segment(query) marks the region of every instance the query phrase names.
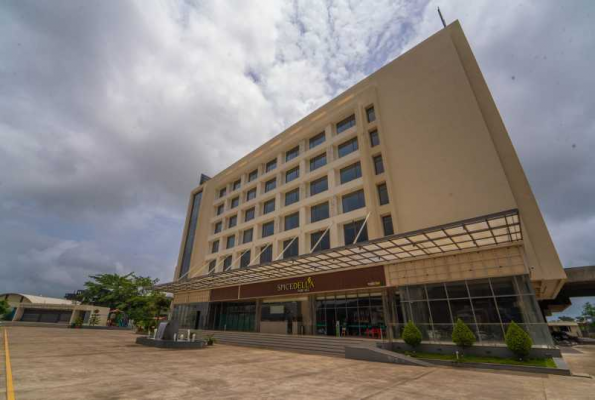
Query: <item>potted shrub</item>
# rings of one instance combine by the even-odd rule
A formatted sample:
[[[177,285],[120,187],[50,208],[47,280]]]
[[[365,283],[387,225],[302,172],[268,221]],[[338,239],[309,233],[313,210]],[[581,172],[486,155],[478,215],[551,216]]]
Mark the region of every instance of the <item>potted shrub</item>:
[[[79,317],[75,319],[74,324],[75,328],[81,329],[80,328],[82,327],[84,320],[83,322],[83,318]]]
[[[213,334],[210,334],[205,336],[205,339],[208,346],[212,346],[217,341]]]
[[[421,332],[414,323],[410,320],[405,326],[402,335],[404,341],[415,350],[416,347],[420,344],[422,340],[422,336]]]
[[[531,337],[518,325],[514,321],[510,323],[510,324],[505,335],[505,342],[509,350],[515,354],[520,360],[524,360],[529,354],[533,343]]]
[[[452,336],[452,340],[455,344],[463,349],[471,346],[475,343],[476,339],[475,335],[467,325],[459,318],[456,322],[455,327],[454,325]]]

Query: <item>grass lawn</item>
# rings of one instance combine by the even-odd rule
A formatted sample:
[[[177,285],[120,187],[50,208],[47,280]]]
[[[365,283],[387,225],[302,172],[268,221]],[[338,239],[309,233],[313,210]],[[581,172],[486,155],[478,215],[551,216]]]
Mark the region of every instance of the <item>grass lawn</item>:
[[[459,358],[461,362],[467,362],[500,364],[543,367],[556,368],[556,365],[552,358],[540,359],[529,359],[522,361],[509,358],[505,358],[481,356],[467,355]],[[424,352],[407,352],[406,354],[415,358],[424,359],[432,359],[456,361],[456,355],[452,354],[422,353]]]

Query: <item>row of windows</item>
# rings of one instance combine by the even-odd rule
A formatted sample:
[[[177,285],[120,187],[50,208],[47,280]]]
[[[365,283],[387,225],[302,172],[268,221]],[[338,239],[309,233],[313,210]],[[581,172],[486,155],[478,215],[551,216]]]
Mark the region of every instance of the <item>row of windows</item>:
[[[354,113],[348,117],[342,120],[336,124],[336,133],[340,134],[348,130],[356,125],[356,119]],[[353,151],[357,150],[357,139],[353,139],[345,143],[339,145],[339,155],[340,157]],[[311,149],[320,145],[326,141],[326,133],[323,131],[308,139],[308,148]],[[285,163],[299,156],[299,145],[285,152]],[[277,157],[266,163],[264,168],[265,174],[277,168]],[[376,120],[375,111],[373,106],[366,108],[366,115],[369,123]],[[375,130],[370,133],[370,141],[373,147],[379,144],[378,132]],[[258,170],[256,169],[248,173],[247,179],[247,183],[254,181],[258,178]],[[232,183],[231,188],[232,192],[241,188],[241,179],[238,179]],[[326,155],[321,155],[317,157],[324,157],[324,162],[318,158],[318,165],[312,168],[312,162],[315,160],[311,160],[311,170],[318,168],[326,163]],[[219,198],[227,196],[227,186],[220,189],[218,193]]]
[[[368,237],[367,226],[364,225],[364,220],[360,220],[343,225],[343,232],[345,244],[359,243],[368,241]],[[309,246],[312,253],[330,249],[330,235],[328,230],[324,230],[311,233]],[[295,237],[282,241],[282,250],[279,258],[285,259],[299,255],[299,238]],[[273,262],[273,250],[272,245],[270,243],[260,247],[260,253],[258,256],[258,264]],[[390,215],[382,216],[382,221],[385,235],[393,235],[392,220]],[[240,255],[240,262],[239,267],[242,268],[249,266],[254,260],[251,259],[251,250],[247,250]],[[231,269],[233,264],[233,256],[228,254],[223,261],[223,270],[227,271]],[[209,273],[213,273],[217,264],[216,258],[209,262]],[[246,238],[246,232],[249,232],[249,241],[243,243],[248,243],[252,241],[252,229],[244,232],[244,241]],[[213,248],[218,248],[218,241],[213,243]]]
[[[361,165],[359,161],[340,170],[340,182],[343,184],[362,176]],[[310,182],[310,195],[313,196],[324,191],[328,190],[328,182],[327,175],[323,177]],[[382,174],[384,170],[382,155],[375,155],[373,159],[375,174]],[[298,166],[286,172],[285,181],[287,183],[299,178],[300,170]],[[277,188],[277,178],[273,178],[265,183],[264,192],[267,193]],[[246,202],[250,201],[256,198],[256,187],[246,192]],[[240,203],[240,199],[238,195],[230,200],[230,209],[238,207]],[[226,210],[223,203],[216,207],[216,216],[220,215]],[[315,163],[321,163],[319,156],[312,160]],[[326,163],[326,154],[321,154],[324,158],[324,163]],[[295,194],[292,190],[292,194],[295,198]],[[356,144],[358,140],[354,138]],[[299,192],[297,195],[299,201]],[[322,164],[315,168],[319,168]]]

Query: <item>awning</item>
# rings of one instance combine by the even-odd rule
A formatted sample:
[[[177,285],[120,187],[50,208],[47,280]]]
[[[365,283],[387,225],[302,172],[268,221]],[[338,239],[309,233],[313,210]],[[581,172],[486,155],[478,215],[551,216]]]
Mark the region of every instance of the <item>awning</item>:
[[[415,231],[387,236],[381,238],[285,259],[238,269],[185,279],[174,282],[158,285],[154,288],[160,291],[174,293],[236,285],[240,285],[262,281],[369,266],[403,262],[431,256],[436,256],[459,251],[506,244],[522,241],[522,233],[518,209],[506,211]]]

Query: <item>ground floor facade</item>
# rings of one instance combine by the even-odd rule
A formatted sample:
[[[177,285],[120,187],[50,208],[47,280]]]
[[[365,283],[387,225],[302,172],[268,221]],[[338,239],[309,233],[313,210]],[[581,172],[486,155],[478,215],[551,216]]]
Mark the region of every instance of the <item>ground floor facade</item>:
[[[553,346],[552,340],[540,309],[528,274],[485,277],[406,285],[392,285],[387,277],[385,265],[366,268],[249,284],[176,295],[171,317],[179,322],[180,328],[277,333],[292,335],[316,335],[375,338],[400,338],[405,322],[413,320],[421,331],[425,341],[450,341],[453,327],[458,318],[463,320],[474,332],[479,344],[503,343],[507,326],[513,321],[521,325],[532,337],[536,346]]]

